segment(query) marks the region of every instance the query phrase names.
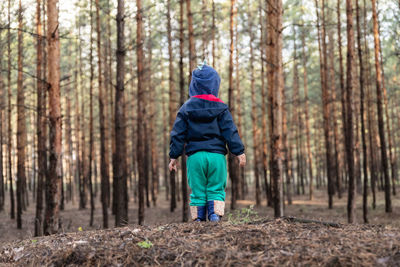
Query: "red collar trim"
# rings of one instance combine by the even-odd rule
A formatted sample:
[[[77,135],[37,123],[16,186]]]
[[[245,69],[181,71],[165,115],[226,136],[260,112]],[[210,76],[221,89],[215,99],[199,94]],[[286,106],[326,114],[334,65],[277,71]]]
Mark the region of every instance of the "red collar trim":
[[[201,95],[196,95],[191,97],[193,97],[203,99],[205,100],[218,102],[225,103],[222,100],[211,94],[205,94]]]

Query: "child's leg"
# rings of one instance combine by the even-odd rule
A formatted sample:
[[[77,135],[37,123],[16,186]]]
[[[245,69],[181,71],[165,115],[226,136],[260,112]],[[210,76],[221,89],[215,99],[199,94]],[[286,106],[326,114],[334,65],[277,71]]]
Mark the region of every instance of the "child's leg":
[[[208,177],[207,185],[207,190],[206,190],[209,209],[209,218],[210,216],[210,207],[214,213],[220,216],[224,216],[225,200],[225,191],[227,179],[227,169],[225,156],[221,154],[215,153],[207,153],[208,167],[207,179]]]
[[[190,196],[190,206],[191,216],[193,220],[199,219],[204,221],[206,218],[206,207],[207,199],[206,195],[207,169],[207,161],[204,152],[198,152],[188,157],[187,164],[188,183],[190,187],[192,192]]]

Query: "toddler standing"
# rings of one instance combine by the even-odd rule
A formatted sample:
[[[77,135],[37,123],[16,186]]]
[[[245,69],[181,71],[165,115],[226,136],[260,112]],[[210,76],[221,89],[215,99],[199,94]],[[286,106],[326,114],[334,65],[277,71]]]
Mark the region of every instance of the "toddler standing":
[[[238,157],[240,166],[246,166],[246,157],[244,153],[244,147],[227,105],[217,97],[220,84],[220,78],[217,72],[210,66],[204,64],[192,72],[192,79],[189,88],[190,99],[185,102],[179,110],[171,132],[170,153],[171,160],[169,166],[170,171],[177,170],[177,158],[182,155],[184,148],[188,157],[187,162],[187,168],[188,182],[192,192],[190,196],[190,210],[192,219],[196,221],[206,221],[207,216],[210,221],[219,221],[224,214],[225,202],[225,190],[227,178],[227,169],[225,156],[227,153],[226,144],[230,152]]]

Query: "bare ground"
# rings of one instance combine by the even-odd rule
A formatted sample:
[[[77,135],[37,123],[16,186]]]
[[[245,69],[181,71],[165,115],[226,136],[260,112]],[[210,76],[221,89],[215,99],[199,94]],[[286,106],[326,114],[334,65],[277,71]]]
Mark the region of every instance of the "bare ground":
[[[137,209],[134,203],[130,202],[129,218],[131,223],[128,227],[109,230],[100,230],[102,221],[100,204],[96,202],[95,223],[92,227],[88,226],[90,210],[79,210],[76,203],[67,203],[65,211],[62,211],[62,233],[54,236],[38,238],[33,238],[34,204],[30,205],[23,216],[23,230],[16,229],[16,223],[4,212],[0,214],[0,265],[48,265],[52,266],[75,265],[215,265],[267,265],[338,266],[400,266],[400,197],[393,198],[393,213],[387,215],[384,211],[383,192],[378,193],[377,209],[371,210],[369,215],[370,225],[362,224],[361,196],[357,198],[356,216],[358,223],[351,225],[346,225],[346,197],[334,200],[334,209],[328,210],[326,191],[317,191],[314,200],[310,201],[307,196],[295,196],[293,204],[285,207],[285,215],[327,222],[334,222],[333,227],[314,223],[304,223],[285,219],[273,220],[273,210],[267,207],[265,202],[261,207],[247,208],[255,203],[253,199],[239,201],[239,211],[230,212],[228,201],[224,222],[219,224],[203,223],[189,223],[181,224],[181,208],[171,213],[167,202],[161,193],[158,206],[146,210],[146,225],[142,227],[137,226]],[[141,248],[138,243],[143,241],[145,245],[152,244],[150,248]],[[115,222],[110,214],[110,226]]]
[[[319,224],[290,222],[284,219],[265,219],[246,224],[218,223],[201,223],[171,224],[155,227],[145,227],[133,226],[103,230],[63,234],[9,243],[0,248],[0,263],[21,266],[137,266],[161,266],[247,266],[251,265],[262,266],[400,266],[400,232],[392,227],[378,226],[346,225],[331,227]]]

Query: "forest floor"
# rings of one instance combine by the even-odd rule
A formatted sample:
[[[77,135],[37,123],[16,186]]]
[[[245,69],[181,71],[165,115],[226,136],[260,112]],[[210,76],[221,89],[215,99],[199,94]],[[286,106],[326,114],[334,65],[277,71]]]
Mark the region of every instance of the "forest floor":
[[[97,265],[137,264],[142,265],[241,265],[313,265],[344,266],[348,265],[377,266],[400,266],[400,196],[393,197],[393,213],[387,215],[384,211],[384,199],[383,192],[378,193],[377,206],[375,210],[369,209],[370,224],[362,224],[362,213],[361,196],[357,197],[356,223],[351,225],[346,224],[346,193],[342,199],[334,198],[334,209],[328,210],[326,191],[316,191],[314,200],[310,201],[306,195],[294,196],[293,204],[285,207],[285,215],[293,217],[331,223],[327,225],[319,223],[287,218],[273,220],[273,210],[264,204],[260,207],[250,208],[254,203],[252,199],[239,201],[239,209],[230,213],[228,201],[224,219],[221,224],[205,223],[181,223],[181,207],[170,213],[168,203],[161,192],[158,206],[147,209],[145,226],[137,226],[137,206],[131,201],[129,212],[130,223],[128,227],[100,231],[102,221],[100,203],[96,202],[95,223],[93,227],[88,227],[90,210],[79,210],[76,203],[67,203],[65,210],[61,212],[62,220],[62,233],[53,236],[37,238],[33,237],[34,207],[32,203],[23,215],[23,230],[16,229],[16,221],[9,219],[7,212],[0,213],[0,265],[60,265],[67,264],[80,265],[84,264]],[[113,226],[114,218],[110,216],[109,224]]]

